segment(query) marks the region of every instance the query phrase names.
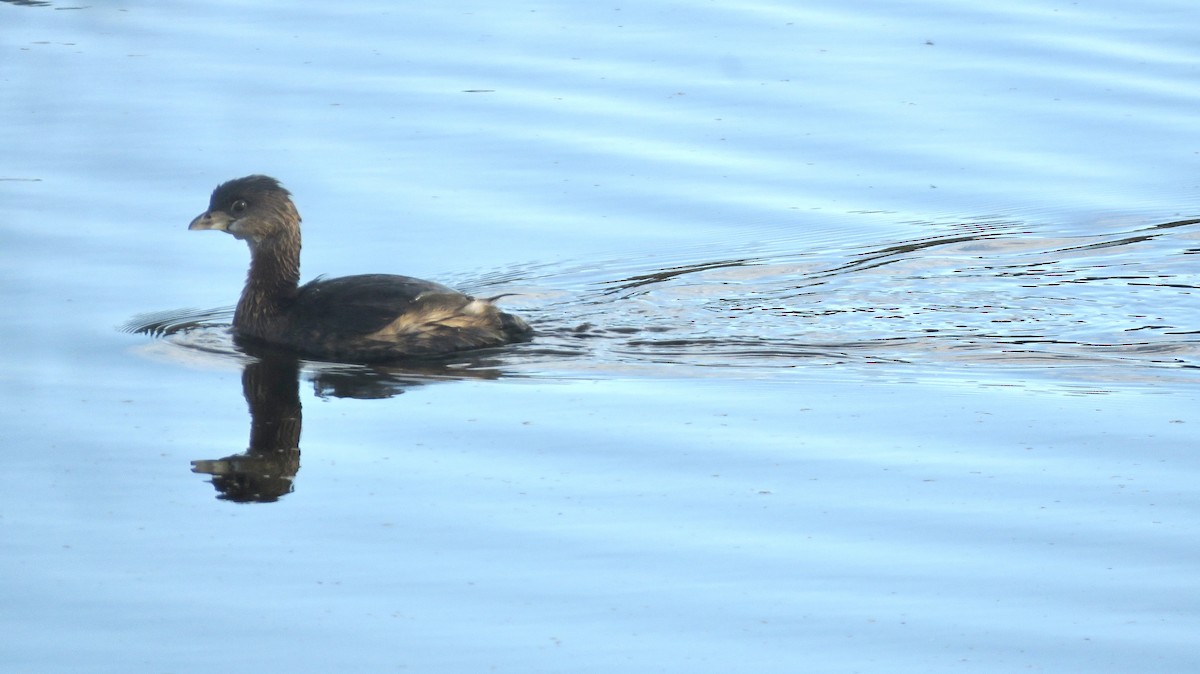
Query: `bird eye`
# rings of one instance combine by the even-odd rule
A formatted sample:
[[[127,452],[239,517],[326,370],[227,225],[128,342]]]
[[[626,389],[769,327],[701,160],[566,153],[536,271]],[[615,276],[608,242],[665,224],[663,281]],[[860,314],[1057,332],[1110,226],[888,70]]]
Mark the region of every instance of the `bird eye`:
[[[230,212],[235,215],[239,214],[243,212],[247,209],[248,205],[245,200],[240,199],[237,200],[231,205]]]

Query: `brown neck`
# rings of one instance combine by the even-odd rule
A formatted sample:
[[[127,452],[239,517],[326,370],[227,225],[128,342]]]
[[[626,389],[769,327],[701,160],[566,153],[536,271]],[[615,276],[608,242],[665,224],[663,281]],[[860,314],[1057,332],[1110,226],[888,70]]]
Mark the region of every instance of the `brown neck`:
[[[300,240],[299,231],[285,233],[259,243],[251,243],[251,262],[246,285],[236,309],[233,324],[237,332],[263,338],[274,338],[285,329],[286,313],[297,292],[299,277]]]

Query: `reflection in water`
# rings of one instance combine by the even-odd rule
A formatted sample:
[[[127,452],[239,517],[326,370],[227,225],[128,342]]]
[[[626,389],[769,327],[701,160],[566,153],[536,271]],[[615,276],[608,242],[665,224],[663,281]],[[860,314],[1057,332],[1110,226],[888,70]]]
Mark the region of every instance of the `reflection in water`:
[[[294,479],[300,464],[301,405],[298,392],[299,361],[283,357],[269,357],[245,365],[242,378],[243,391],[251,414],[250,444],[246,452],[215,460],[198,460],[192,462],[194,472],[209,474],[221,498],[237,502],[271,502],[292,491]]]
[[[193,472],[208,474],[221,499],[242,503],[275,501],[292,491],[300,463],[300,440],[302,425],[302,407],[298,391],[303,362],[285,353],[255,349],[243,367],[242,386],[251,417],[250,443],[247,451],[217,459],[192,461]],[[412,388],[440,381],[469,378],[495,379],[499,372],[484,367],[485,359],[474,361],[475,370],[461,371],[436,363],[415,363],[405,367],[330,366],[314,370],[311,374],[316,394],[322,397],[373,399],[392,397]]]
[[[545,265],[461,285],[469,291],[517,291],[518,311],[529,317],[538,334],[531,343],[382,367],[298,361],[284,353],[257,351],[235,341],[229,332],[231,309],[162,312],[134,318],[125,330],[154,336],[177,354],[195,354],[246,363],[242,384],[252,417],[251,443],[246,453],[195,462],[195,471],[210,474],[222,498],[238,501],[272,501],[289,492],[298,469],[301,414],[298,387],[302,370],[320,397],[385,398],[437,381],[508,376],[520,371],[613,373],[668,366],[672,375],[807,365],[870,365],[904,363],[932,369],[949,364],[1051,368],[1098,366],[1096,376],[1114,380],[1162,378],[1164,368],[1200,369],[1200,336],[1195,295],[1200,288],[1194,263],[1200,220],[1190,219],[1083,235],[1040,234],[1027,224],[1005,221],[928,226],[938,230],[920,239],[846,249],[762,252],[711,257],[708,261],[633,267],[628,262],[572,268]]]

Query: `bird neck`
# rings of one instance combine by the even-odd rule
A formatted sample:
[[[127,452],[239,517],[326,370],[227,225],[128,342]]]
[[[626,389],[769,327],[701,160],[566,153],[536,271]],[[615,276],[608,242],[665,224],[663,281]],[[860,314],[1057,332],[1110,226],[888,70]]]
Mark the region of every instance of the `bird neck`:
[[[234,326],[238,331],[260,337],[270,337],[282,330],[287,311],[297,293],[299,277],[300,238],[298,230],[267,241],[251,244],[251,262],[246,284],[235,313]]]

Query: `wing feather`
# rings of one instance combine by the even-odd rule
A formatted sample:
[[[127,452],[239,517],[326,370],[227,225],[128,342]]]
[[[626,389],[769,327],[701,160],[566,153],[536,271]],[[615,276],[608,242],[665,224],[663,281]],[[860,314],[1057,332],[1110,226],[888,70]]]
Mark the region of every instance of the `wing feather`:
[[[433,309],[445,310],[465,306],[473,299],[439,284],[409,277],[383,274],[369,274],[327,279],[316,279],[300,288],[291,315],[296,319],[293,328],[301,333],[314,332],[333,339],[350,339],[364,337],[384,328],[403,315],[419,316]]]

